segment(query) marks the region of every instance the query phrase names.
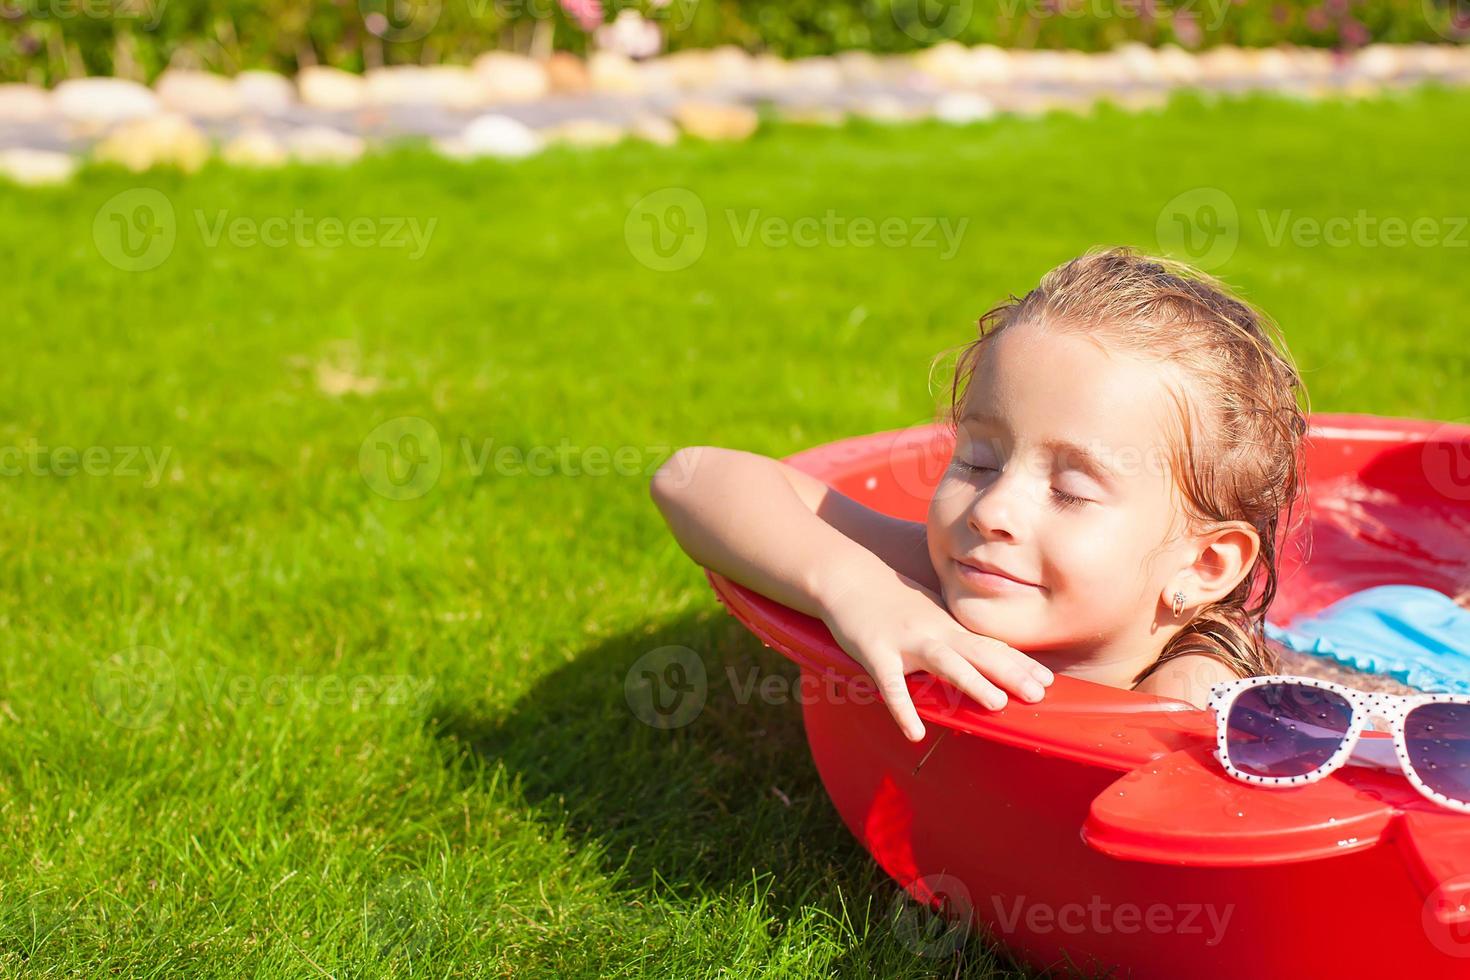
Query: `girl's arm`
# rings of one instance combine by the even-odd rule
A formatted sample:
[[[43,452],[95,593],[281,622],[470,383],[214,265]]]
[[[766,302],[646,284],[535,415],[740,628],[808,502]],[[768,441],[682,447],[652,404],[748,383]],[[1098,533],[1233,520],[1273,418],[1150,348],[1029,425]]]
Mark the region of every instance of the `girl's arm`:
[[[1007,702],[1002,686],[1030,701],[1039,700],[1053,676],[1045,667],[1000,641],[969,632],[950,616],[938,594],[939,582],[929,559],[924,524],[898,520],[873,511],[780,461],[741,451],[700,446],[679,450],[654,476],[649,491],[682,548],[696,562],[789,607],[825,621],[839,645],[877,682],[890,712],[911,740],[920,740],[925,732],[903,677],[916,670],[928,670],[988,707],[999,708]]]
[[[937,593],[940,586],[928,554],[925,525],[883,515],[836,491],[819,480],[779,460],[738,450],[699,446],[678,450],[655,474],[649,491],[684,551],[699,564],[794,609],[816,617],[824,616],[833,586],[855,585],[893,570]]]

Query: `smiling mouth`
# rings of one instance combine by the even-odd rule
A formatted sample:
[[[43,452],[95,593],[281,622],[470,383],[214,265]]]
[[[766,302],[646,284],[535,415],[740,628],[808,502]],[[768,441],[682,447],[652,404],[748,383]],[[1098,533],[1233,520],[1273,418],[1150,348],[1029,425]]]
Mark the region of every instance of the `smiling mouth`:
[[[983,570],[957,559],[954,563],[962,580],[978,590],[996,593],[1014,593],[1034,591],[1041,587],[1024,582],[993,572]]]

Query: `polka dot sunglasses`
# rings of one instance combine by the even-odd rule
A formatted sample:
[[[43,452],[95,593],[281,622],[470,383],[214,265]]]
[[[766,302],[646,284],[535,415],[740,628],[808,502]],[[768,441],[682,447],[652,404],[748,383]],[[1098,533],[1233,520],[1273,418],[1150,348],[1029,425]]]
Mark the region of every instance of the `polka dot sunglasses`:
[[[1215,755],[1230,776],[1245,782],[1276,787],[1304,785],[1322,779],[1355,757],[1366,764],[1399,769],[1420,793],[1444,807],[1470,814],[1470,696],[1449,694],[1398,695],[1363,692],[1328,681],[1298,676],[1270,675],[1244,678],[1215,685],[1208,704],[1218,720]],[[1359,738],[1372,718],[1381,719],[1392,733],[1393,754],[1385,752],[1387,739],[1367,739],[1359,747]]]

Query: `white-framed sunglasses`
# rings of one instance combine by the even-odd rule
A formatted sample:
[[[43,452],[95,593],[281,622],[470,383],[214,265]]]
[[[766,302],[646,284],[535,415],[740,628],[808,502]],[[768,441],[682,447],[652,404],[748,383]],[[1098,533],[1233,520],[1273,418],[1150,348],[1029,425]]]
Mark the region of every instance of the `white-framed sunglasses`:
[[[1446,694],[1398,695],[1366,692],[1311,677],[1265,674],[1214,685],[1208,707],[1215,712],[1217,723],[1216,757],[1229,775],[1244,782],[1274,787],[1300,786],[1318,781],[1347,763],[1357,749],[1357,761],[1382,768],[1398,768],[1421,794],[1444,807],[1470,814],[1470,695]],[[1389,740],[1369,739],[1359,745],[1359,737],[1373,717],[1381,718],[1392,732],[1392,755],[1385,750]]]

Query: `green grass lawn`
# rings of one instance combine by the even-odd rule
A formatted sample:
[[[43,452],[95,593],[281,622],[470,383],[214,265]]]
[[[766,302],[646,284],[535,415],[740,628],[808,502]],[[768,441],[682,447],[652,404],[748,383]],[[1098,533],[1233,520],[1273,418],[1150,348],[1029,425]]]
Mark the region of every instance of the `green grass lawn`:
[[[978,313],[1090,245],[1121,242],[1157,251],[1183,195],[1218,273],[1281,321],[1319,410],[1458,419],[1468,415],[1470,93],[1427,90],[1360,103],[1176,101],[1165,113],[998,121],[972,127],[769,128],[747,145],[560,151],[517,164],[455,164],[405,150],[348,168],[146,176],[94,169],[68,190],[0,189],[5,324],[0,505],[7,540],[0,592],[0,974],[183,976],[990,976],[1009,967],[977,939],[951,959],[919,957],[886,917],[897,893],[839,821],[813,772],[795,704],[742,703],[725,669],[791,678],[794,670],[724,614],[647,499],[647,477],[677,445],[714,442],[778,455],[840,437],[923,422],[932,412],[928,359],[970,337]],[[669,732],[640,723],[625,698],[624,677],[640,655],[669,644],[696,650],[711,677],[706,707],[689,725]],[[1312,228],[1335,217],[1353,224],[1340,245],[1312,244]],[[1388,219],[1420,224],[1418,240],[1393,244]],[[868,243],[861,219],[888,223],[888,240]],[[950,255],[938,228],[962,229]]]

